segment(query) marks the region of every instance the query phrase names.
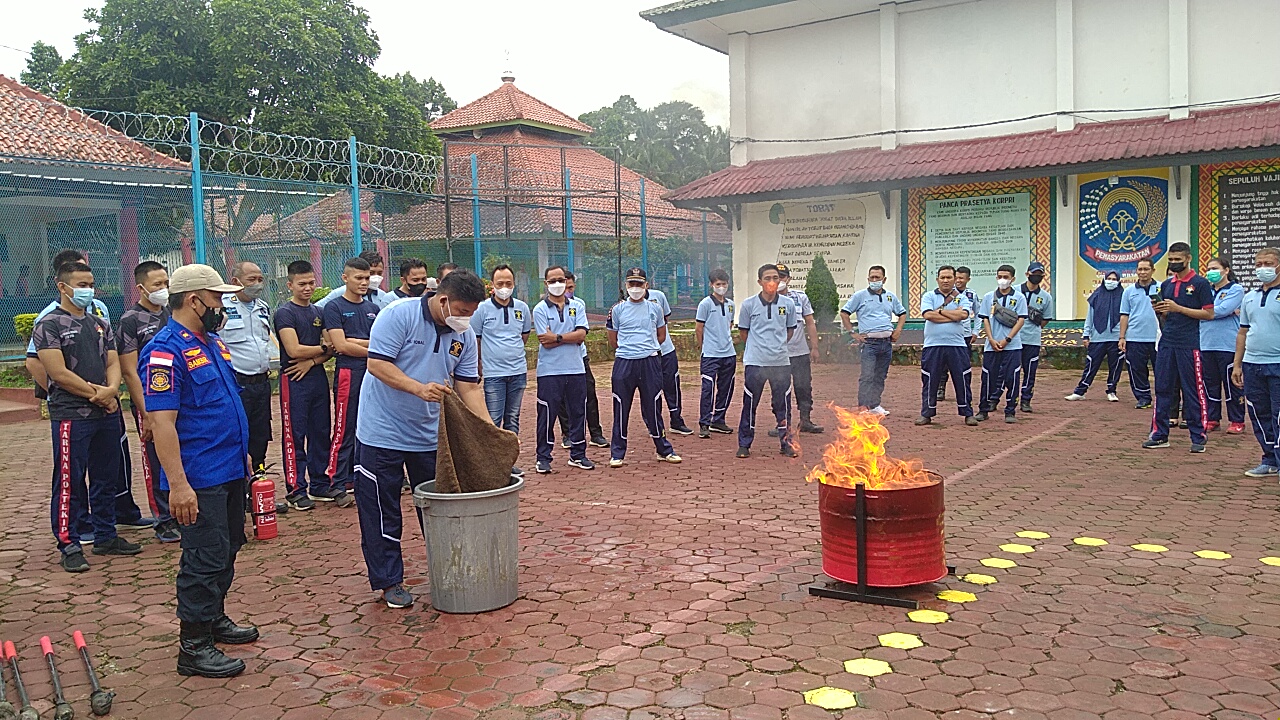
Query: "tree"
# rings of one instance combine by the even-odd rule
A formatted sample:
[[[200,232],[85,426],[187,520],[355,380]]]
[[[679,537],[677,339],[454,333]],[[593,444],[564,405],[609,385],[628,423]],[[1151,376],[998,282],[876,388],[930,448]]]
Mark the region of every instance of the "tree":
[[[457,109],[457,103],[449,96],[444,87],[433,78],[418,80],[411,73],[407,72],[393,76],[392,81],[399,84],[402,93],[422,114],[425,121],[430,122],[447,113]]]
[[[812,304],[814,310],[815,322],[820,329],[830,327],[830,323],[834,320],[839,305],[840,299],[836,284],[822,254],[815,254],[809,271],[806,277],[805,292]]]
[[[720,127],[707,125],[702,110],[687,102],[677,101],[664,103],[647,110],[641,109],[631,96],[623,95],[612,105],[581,115],[580,120],[596,129],[589,140],[592,144],[603,147],[617,146],[622,150],[622,164],[671,189],[727,167],[729,159],[729,142],[727,132]]]
[[[28,58],[26,69],[20,76],[20,82],[40,92],[50,96],[57,96],[59,88],[57,74],[64,61],[57,49],[53,46],[37,40],[33,45]]]

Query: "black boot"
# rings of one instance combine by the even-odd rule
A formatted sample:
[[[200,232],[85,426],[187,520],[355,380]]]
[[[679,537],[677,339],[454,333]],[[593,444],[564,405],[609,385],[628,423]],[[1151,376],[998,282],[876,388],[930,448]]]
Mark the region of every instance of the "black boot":
[[[802,416],[799,428],[800,432],[804,433],[819,434],[824,432],[824,427],[814,424],[807,415]]]
[[[180,632],[180,649],[177,666],[178,674],[185,676],[201,676],[211,678],[224,678],[236,676],[246,669],[243,661],[226,657],[214,644],[212,633],[212,622],[192,622],[182,621]]]
[[[254,642],[259,639],[259,630],[253,626],[238,626],[224,613],[220,618],[212,623],[212,635],[215,642],[227,644],[245,644]]]

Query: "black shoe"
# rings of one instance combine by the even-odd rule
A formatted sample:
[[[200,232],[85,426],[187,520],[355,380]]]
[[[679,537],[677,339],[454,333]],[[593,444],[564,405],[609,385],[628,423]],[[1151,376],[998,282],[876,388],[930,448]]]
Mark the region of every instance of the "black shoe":
[[[783,445],[780,449],[780,454],[786,457],[793,458],[798,456],[798,453],[794,447],[790,445]]]
[[[1025,413],[1033,413],[1034,411],[1029,401],[1024,401],[1020,403],[1019,411]]]
[[[1016,416],[1013,414],[1006,414],[1004,418],[1004,422],[1008,424],[1013,424],[1018,422]]]
[[[510,471],[511,476],[518,477],[524,477],[524,470],[516,466],[513,466]]]
[[[1139,402],[1135,405],[1135,409],[1143,410],[1144,409],[1152,409],[1153,406],[1151,402]]]
[[[722,422],[718,423],[712,423],[709,427],[713,433],[726,434],[731,434],[735,431],[726,424]]]
[[[117,536],[111,540],[104,543],[96,543],[92,551],[96,555],[121,555],[128,556],[137,555],[142,552],[142,546],[137,544],[131,543]]]
[[[711,435],[709,425],[700,425],[699,428],[698,437],[703,439],[710,438]]]
[[[1181,429],[1188,429],[1189,426],[1187,420],[1184,419],[1179,421],[1178,426]]]
[[[594,447],[609,447],[610,443],[600,432],[591,436],[589,444]]]
[[[315,508],[315,504],[306,494],[298,493],[300,494],[287,496],[286,500],[289,507],[298,511],[309,511]]]
[[[156,524],[154,518],[137,518],[139,519],[127,522],[117,522],[115,526],[118,531],[143,530],[152,529]]]
[[[772,438],[778,438],[780,434],[778,428],[773,428],[768,431],[768,436]]]
[[[181,536],[178,524],[175,520],[168,520],[157,525],[155,534],[158,541],[162,543],[174,543],[181,541]]]
[[[748,458],[750,455],[750,448],[740,447],[736,453],[736,458]]]
[[[913,422],[917,426],[923,426],[931,424],[933,418],[924,416],[920,416]]]
[[[672,424],[670,428],[672,432],[682,435],[692,435],[694,431],[682,422],[678,424]]]
[[[211,628],[213,639],[216,643],[231,644],[245,644],[254,642],[259,639],[259,630],[253,626],[238,626],[228,617],[224,614],[217,620],[213,621]]]
[[[986,411],[982,411],[973,416],[978,422],[984,422],[988,420],[988,414]]]
[[[198,623],[182,621],[180,632],[180,649],[177,665],[177,672],[184,676],[201,676],[211,678],[226,678],[238,675],[245,670],[245,663],[238,659],[229,658],[215,646],[211,622]]]
[[[275,502],[275,510],[278,515],[287,514],[289,507],[287,503],[283,502]]]
[[[62,554],[60,565],[66,572],[73,573],[87,572],[90,568],[82,550],[78,547],[72,546],[74,548]]]
[[[825,431],[824,427],[813,423],[807,419],[802,419],[799,428],[801,433],[820,434]]]
[[[965,424],[968,426],[975,426],[979,425],[980,421],[974,416],[970,416],[965,419]]]

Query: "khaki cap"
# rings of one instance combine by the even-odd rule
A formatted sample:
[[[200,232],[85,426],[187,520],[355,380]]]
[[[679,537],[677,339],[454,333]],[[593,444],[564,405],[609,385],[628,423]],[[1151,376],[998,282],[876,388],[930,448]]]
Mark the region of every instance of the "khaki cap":
[[[178,268],[169,277],[169,290],[171,294],[203,290],[223,293],[238,292],[244,288],[238,285],[227,284],[216,270],[208,265],[200,264],[190,264]]]

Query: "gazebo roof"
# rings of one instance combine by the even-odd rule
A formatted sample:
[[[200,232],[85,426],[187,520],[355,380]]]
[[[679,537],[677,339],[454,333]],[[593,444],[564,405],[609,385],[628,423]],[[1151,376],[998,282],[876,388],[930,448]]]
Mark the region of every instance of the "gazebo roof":
[[[437,119],[431,123],[432,129],[441,134],[463,133],[497,127],[524,126],[577,136],[590,135],[594,129],[517,88],[511,75],[505,75],[501,86],[488,94]]]

